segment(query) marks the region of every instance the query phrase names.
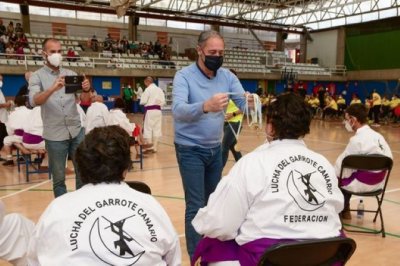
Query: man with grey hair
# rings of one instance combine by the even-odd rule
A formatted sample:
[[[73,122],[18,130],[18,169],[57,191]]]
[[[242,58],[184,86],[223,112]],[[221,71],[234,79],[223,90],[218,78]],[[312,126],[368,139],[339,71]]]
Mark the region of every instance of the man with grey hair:
[[[185,230],[188,253],[192,257],[197,244],[201,237],[193,228],[191,223],[198,210],[206,204],[209,196],[215,189],[221,177],[223,167],[222,163],[221,144],[224,120],[224,112],[230,97],[240,109],[244,111],[245,103],[245,92],[238,78],[227,69],[221,68],[223,60],[225,46],[223,38],[217,31],[205,31],[200,34],[197,47],[198,58],[196,62],[184,68],[176,73],[173,85],[173,98],[172,111],[174,119],[176,155],[185,193],[186,208],[185,219]]]
[[[74,154],[77,147],[84,137],[84,131],[82,127],[80,117],[75,100],[75,95],[72,93],[67,94],[65,91],[65,76],[77,76],[75,72],[61,67],[62,63],[61,44],[59,40],[52,38],[43,40],[43,56],[45,57],[46,63],[43,67],[33,73],[29,81],[29,97],[30,105],[34,107],[40,104],[43,123],[43,136],[48,154],[49,163],[49,167],[53,182],[53,189],[55,197],[61,196],[67,192],[65,181],[65,163],[68,155],[72,156],[76,177],[76,189],[79,189],[82,185],[74,158]],[[90,84],[89,80],[85,76],[82,86],[83,90],[90,90]]]

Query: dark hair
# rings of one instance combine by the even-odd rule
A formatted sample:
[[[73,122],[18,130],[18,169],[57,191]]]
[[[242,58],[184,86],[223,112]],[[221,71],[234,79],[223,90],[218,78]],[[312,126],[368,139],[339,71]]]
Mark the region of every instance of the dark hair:
[[[352,116],[356,118],[359,123],[364,124],[368,121],[368,112],[367,108],[362,104],[358,103],[357,104],[353,104],[348,107],[345,111],[349,116]]]
[[[28,97],[21,95],[19,95],[15,97],[14,102],[17,107],[24,106],[25,106],[25,105],[27,98]]]
[[[124,129],[116,125],[111,126],[94,128],[85,138],[80,144],[76,150],[75,157],[82,182],[86,184],[90,183],[95,184],[103,182],[110,183],[116,183],[121,182],[124,178],[123,174],[131,165],[129,140],[129,136]]]
[[[44,40],[42,44],[42,49],[45,50],[46,50],[46,44],[49,42],[60,42],[58,39],[54,38],[48,38],[44,39]]]
[[[125,108],[125,103],[122,98],[116,98],[114,102],[114,108],[118,108],[123,109]]]
[[[311,113],[308,107],[303,98],[293,93],[285,93],[277,96],[276,100],[271,102],[267,109],[267,123],[271,123],[273,127],[274,131],[274,139],[297,139],[304,136],[309,133],[310,129],[310,125],[312,117]]]

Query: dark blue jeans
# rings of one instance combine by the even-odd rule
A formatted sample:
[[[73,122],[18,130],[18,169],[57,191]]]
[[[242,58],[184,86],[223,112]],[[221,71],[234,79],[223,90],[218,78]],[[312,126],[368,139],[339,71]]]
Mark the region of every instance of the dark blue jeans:
[[[65,173],[66,161],[68,154],[72,157],[75,171],[76,179],[76,189],[78,189],[82,186],[82,182],[78,171],[74,156],[77,148],[80,143],[84,138],[84,129],[82,128],[79,134],[74,138],[62,141],[55,141],[45,140],[46,149],[48,153],[49,167],[53,183],[53,188],[54,196],[57,197],[67,193],[65,182]]]
[[[212,148],[202,148],[198,146],[188,146],[177,144],[175,143],[176,154],[183,185],[185,196],[186,209],[185,210],[185,229],[187,250],[191,259],[201,237],[194,229],[191,223],[200,208],[205,206],[211,193],[214,191],[221,178],[222,170],[222,164],[221,147],[219,146]]]
[[[238,161],[242,156],[241,152],[240,151],[236,151],[234,147],[236,145],[237,141],[235,136],[232,130],[233,129],[236,133],[238,133],[238,129],[240,125],[240,122],[234,122],[229,124],[232,126],[232,129],[230,127],[228,123],[229,122],[225,122],[224,127],[224,134],[222,142],[222,163],[223,167],[224,167],[227,161],[229,154],[229,150],[231,151],[234,157],[235,161]]]

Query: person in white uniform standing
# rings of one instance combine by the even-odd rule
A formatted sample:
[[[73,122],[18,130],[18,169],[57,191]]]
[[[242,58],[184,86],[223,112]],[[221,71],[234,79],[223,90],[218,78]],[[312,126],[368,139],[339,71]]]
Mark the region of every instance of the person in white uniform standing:
[[[349,142],[343,152],[339,156],[336,161],[335,166],[336,175],[339,176],[343,159],[348,155],[357,154],[378,154],[393,158],[391,150],[388,144],[382,135],[370,128],[368,124],[368,111],[364,104],[357,103],[349,106],[345,112],[345,128],[350,132],[355,132],[354,136],[350,138]],[[381,188],[383,188],[385,180],[385,171],[379,172],[357,171],[349,169],[344,169],[340,186],[349,191],[358,192],[365,192]],[[351,195],[343,191],[345,199],[345,204],[344,209],[341,215],[343,219],[351,219],[350,204]]]
[[[173,266],[181,265],[181,254],[179,238],[167,214],[160,204],[150,195],[132,189],[123,181],[131,163],[130,159],[129,136],[121,127],[115,125],[106,127],[94,128],[77,148],[76,157],[84,186],[80,189],[57,198],[51,202],[42,215],[36,227],[29,245],[28,258],[30,265],[52,266],[83,265],[87,266],[112,265],[149,265],[154,266],[169,265]]]
[[[199,210],[192,223],[196,231],[201,235],[205,236],[198,245],[192,263],[200,256],[203,262],[207,262],[211,265],[223,261],[231,261],[232,265],[256,265],[263,252],[273,244],[301,239],[319,239],[339,236],[341,232],[341,223],[338,215],[343,208],[343,196],[338,186],[338,182],[333,167],[325,157],[309,149],[301,138],[309,133],[312,115],[303,99],[297,95],[290,93],[281,95],[268,106],[266,132],[269,143],[263,145],[254,151],[241,158],[233,167],[227,176],[223,177],[215,190],[210,196],[207,206]]]
[[[165,103],[165,95],[161,88],[155,85],[152,77],[146,77],[144,81],[146,88],[141,97],[140,104],[144,105],[145,111],[144,126],[143,131],[144,129],[143,137],[147,143],[152,143],[153,145],[152,149],[147,149],[144,153],[157,152],[158,140],[162,133],[162,115],[161,108]]]

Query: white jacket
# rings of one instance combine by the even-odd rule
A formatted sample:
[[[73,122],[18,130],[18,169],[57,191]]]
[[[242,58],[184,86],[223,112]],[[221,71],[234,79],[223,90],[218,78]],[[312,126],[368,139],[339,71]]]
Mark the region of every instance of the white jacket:
[[[393,158],[391,150],[388,144],[382,135],[372,129],[368,125],[364,125],[356,131],[353,137],[351,137],[344,151],[339,156],[336,161],[335,166],[335,171],[337,176],[339,177],[341,168],[342,161],[346,156],[354,154],[378,154],[387,156]],[[364,191],[368,191],[372,189],[379,188],[383,187],[384,181],[378,184],[374,185],[368,185],[363,183],[356,179],[354,179],[350,184],[346,186],[347,190],[358,192]],[[345,169],[343,173],[343,178],[350,177],[355,170]]]
[[[126,183],[116,184],[102,184],[88,184],[76,191],[66,194],[53,200],[42,215],[36,227],[29,246],[28,257],[30,265],[53,266],[60,266],[83,265],[87,266],[112,265],[141,265],[146,266],[181,265],[181,255],[179,239],[167,214],[158,202],[152,196],[131,189]]]
[[[6,123],[7,132],[9,136],[14,135],[14,131],[17,129],[23,129],[23,125],[28,122],[30,118],[28,118],[31,110],[29,109],[25,106],[20,106],[15,108],[15,110],[11,112]]]
[[[107,125],[107,123],[109,112],[107,107],[104,103],[98,102],[93,102],[89,107],[87,110],[86,115],[86,122],[85,131],[87,135],[91,130],[92,130],[97,127],[103,127]]]
[[[262,238],[285,239],[302,239],[334,237],[340,234],[341,224],[338,214],[343,208],[344,200],[341,192],[332,166],[323,156],[308,149],[302,140],[277,140],[269,144],[265,144],[242,158],[233,167],[227,176],[223,177],[216,189],[210,196],[207,206],[199,210],[192,223],[197,232],[206,236],[223,240],[234,239],[240,245]]]

